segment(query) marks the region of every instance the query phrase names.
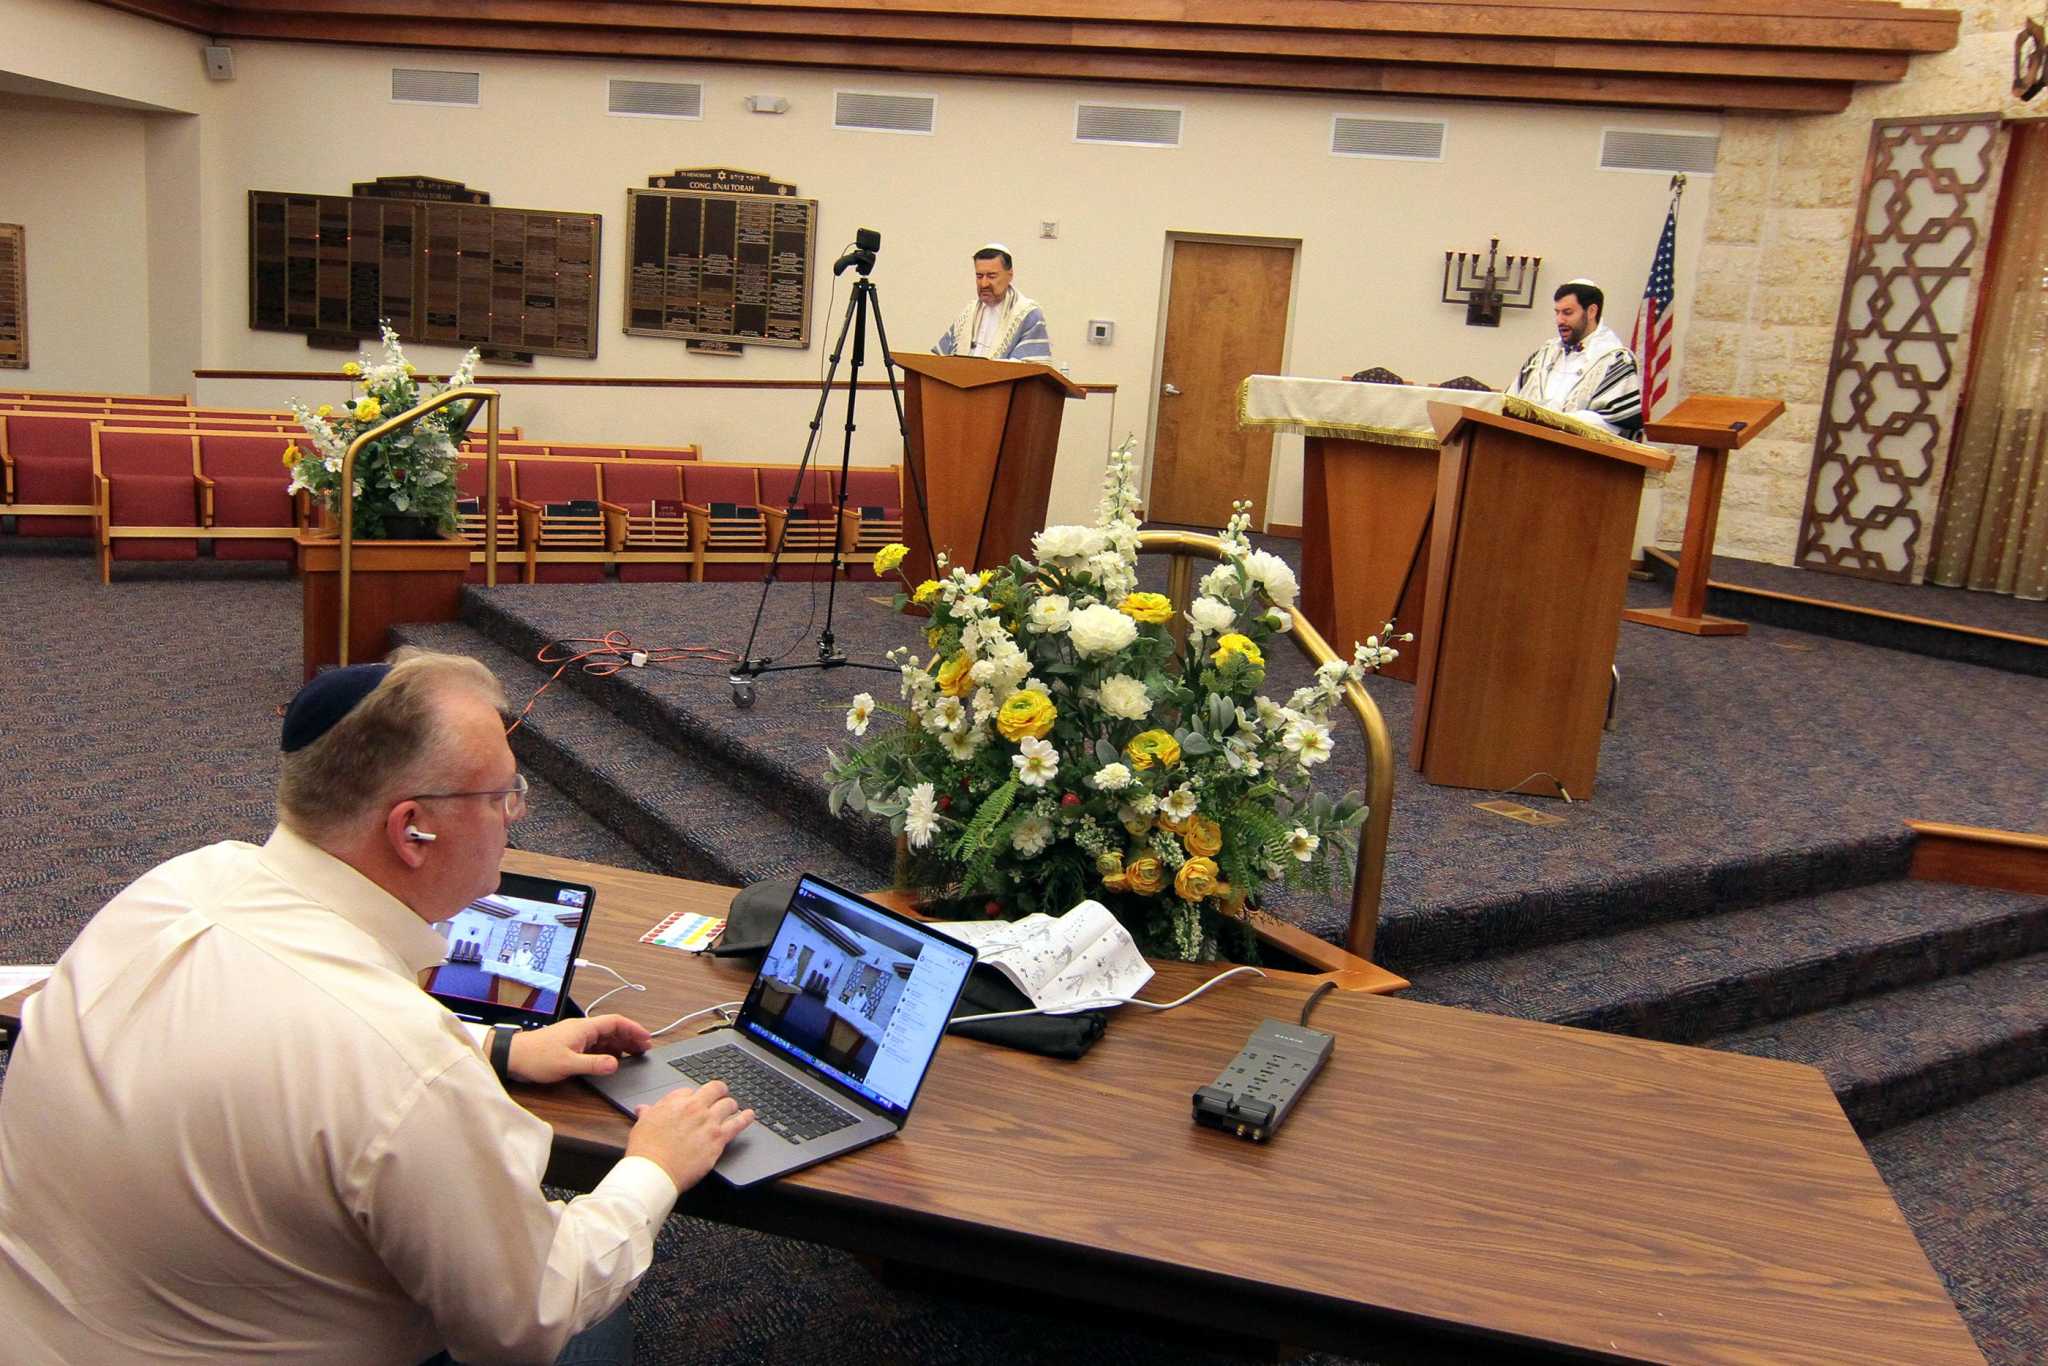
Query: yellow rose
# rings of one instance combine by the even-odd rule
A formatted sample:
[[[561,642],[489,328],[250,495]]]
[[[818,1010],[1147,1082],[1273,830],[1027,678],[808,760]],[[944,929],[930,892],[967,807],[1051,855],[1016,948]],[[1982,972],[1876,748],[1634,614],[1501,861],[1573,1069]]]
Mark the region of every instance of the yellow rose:
[[[877,551],[874,560],[874,569],[879,574],[886,574],[896,571],[909,552],[907,546],[900,543],[889,543]]]
[[[1165,871],[1159,859],[1149,854],[1132,860],[1126,865],[1125,876],[1128,890],[1141,895],[1153,895],[1161,891],[1165,884]]]
[[[1182,834],[1187,828],[1187,820],[1183,818],[1175,818],[1169,815],[1161,814],[1156,818],[1157,824],[1160,828],[1176,835]]]
[[[1113,852],[1106,852],[1097,856],[1095,865],[1105,887],[1120,891],[1126,888],[1127,880],[1121,856]]]
[[[1217,648],[1211,656],[1213,662],[1220,666],[1226,664],[1232,656],[1243,656],[1251,665],[1263,667],[1263,656],[1255,643],[1244,635],[1235,632],[1225,634],[1219,639]]]
[[[1006,739],[1017,742],[1027,737],[1043,739],[1049,732],[1057,715],[1056,707],[1046,695],[1032,690],[1023,690],[1012,695],[998,710],[996,720],[997,729]]]
[[[1184,846],[1191,855],[1203,857],[1214,857],[1222,847],[1222,832],[1219,822],[1198,815],[1190,818],[1182,835]]]
[[[1163,730],[1154,729],[1140,733],[1127,743],[1124,753],[1133,768],[1140,770],[1150,769],[1155,761],[1169,767],[1178,763],[1181,757],[1181,747],[1171,734]]]
[[[381,416],[381,405],[375,397],[366,397],[356,403],[353,414],[356,420],[363,422],[372,422]]]
[[[931,602],[937,595],[940,586],[936,580],[926,580],[917,586],[911,596],[914,602],[924,604]]]
[[[975,685],[970,673],[973,661],[967,652],[961,651],[946,661],[938,670],[937,681],[941,690],[953,697],[965,697],[971,694]]]
[[[362,373],[362,368],[359,362],[353,361],[343,364],[342,373],[349,378],[359,377]]]
[[[282,455],[282,464],[288,469],[293,467],[302,455],[299,449],[295,444],[288,444]]]
[[[328,419],[333,416],[334,410],[332,404],[321,404],[315,411],[315,416],[324,419]]]
[[[1175,878],[1175,892],[1181,899],[1193,902],[1221,892],[1227,886],[1219,880],[1219,869],[1214,860],[1207,857],[1191,857],[1183,863]]]
[[[1138,622],[1146,624],[1163,624],[1172,617],[1172,602],[1165,595],[1149,592],[1133,592],[1125,597],[1118,605],[1118,610]]]

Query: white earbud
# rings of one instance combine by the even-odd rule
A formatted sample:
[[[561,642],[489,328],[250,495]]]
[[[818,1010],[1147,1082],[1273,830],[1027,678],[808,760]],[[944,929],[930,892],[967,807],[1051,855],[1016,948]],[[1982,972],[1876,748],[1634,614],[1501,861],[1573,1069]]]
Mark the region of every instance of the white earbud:
[[[410,841],[417,843],[430,843],[436,841],[438,837],[436,834],[420,831],[416,826],[408,825],[405,831],[406,838]]]

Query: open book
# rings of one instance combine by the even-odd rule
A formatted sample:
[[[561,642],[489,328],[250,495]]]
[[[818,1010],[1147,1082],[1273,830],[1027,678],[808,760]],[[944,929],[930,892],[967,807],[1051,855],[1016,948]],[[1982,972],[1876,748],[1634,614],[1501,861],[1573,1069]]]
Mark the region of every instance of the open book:
[[[1038,913],[1016,921],[976,921],[939,923],[935,928],[979,950],[980,963],[996,970],[1020,990],[1036,1008],[1079,1007],[1132,996],[1154,975],[1128,932],[1102,904],[1089,899],[1058,918]]]

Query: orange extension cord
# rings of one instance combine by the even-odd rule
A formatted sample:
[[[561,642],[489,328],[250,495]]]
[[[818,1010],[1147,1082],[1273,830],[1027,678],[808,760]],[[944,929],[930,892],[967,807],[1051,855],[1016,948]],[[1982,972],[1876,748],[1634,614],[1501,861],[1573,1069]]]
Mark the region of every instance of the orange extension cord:
[[[572,666],[581,666],[582,671],[603,678],[634,667],[651,667],[697,660],[731,663],[739,659],[733,651],[714,647],[689,645],[641,649],[622,631],[612,630],[597,638],[565,638],[551,642],[536,653],[536,661],[544,665],[559,665],[527,702],[506,731],[508,737],[519,728],[542,695]],[[578,646],[586,647],[565,655],[554,652]],[[633,662],[636,655],[641,656],[640,664]]]

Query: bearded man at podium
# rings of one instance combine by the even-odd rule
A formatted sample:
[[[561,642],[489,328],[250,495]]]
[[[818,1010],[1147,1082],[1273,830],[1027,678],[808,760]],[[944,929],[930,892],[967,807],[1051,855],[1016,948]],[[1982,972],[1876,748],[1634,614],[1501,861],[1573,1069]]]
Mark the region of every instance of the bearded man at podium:
[[[1041,307],[1012,287],[1013,265],[1011,253],[1001,243],[990,243],[973,253],[977,296],[932,349],[939,355],[959,355],[1051,363],[1050,337]]]
[[[1523,365],[1510,394],[1600,426],[1626,439],[1639,439],[1643,423],[1639,372],[1634,354],[1604,322],[1604,294],[1591,280],[1575,279],[1560,286],[1553,295],[1557,338],[1541,346]]]

